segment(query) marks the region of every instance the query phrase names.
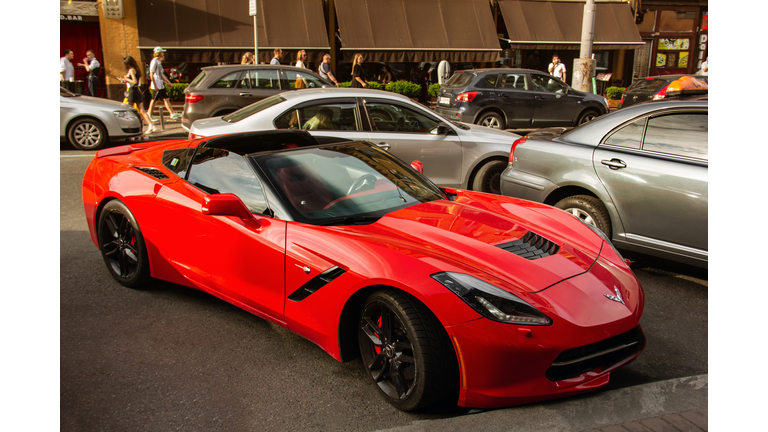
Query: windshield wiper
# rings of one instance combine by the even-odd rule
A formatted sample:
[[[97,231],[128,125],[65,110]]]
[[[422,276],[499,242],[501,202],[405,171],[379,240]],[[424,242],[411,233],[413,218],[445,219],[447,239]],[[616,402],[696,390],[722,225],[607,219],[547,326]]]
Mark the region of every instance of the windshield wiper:
[[[346,216],[344,217],[334,218],[319,222],[314,224],[323,226],[330,225],[351,225],[372,223],[378,221],[382,216]]]

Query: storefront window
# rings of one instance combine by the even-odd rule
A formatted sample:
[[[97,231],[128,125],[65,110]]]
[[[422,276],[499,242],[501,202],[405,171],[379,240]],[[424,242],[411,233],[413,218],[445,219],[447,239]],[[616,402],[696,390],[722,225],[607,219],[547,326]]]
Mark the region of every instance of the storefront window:
[[[660,17],[659,32],[693,32],[695,27],[695,12],[660,11]]]
[[[654,32],[655,29],[656,11],[649,11],[644,13],[642,23],[637,24],[638,32]]]

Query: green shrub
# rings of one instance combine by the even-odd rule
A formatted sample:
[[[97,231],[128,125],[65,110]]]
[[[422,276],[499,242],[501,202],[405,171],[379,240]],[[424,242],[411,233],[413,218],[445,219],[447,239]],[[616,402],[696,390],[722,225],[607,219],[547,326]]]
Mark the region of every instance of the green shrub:
[[[365,88],[376,89],[382,89],[383,91],[383,87],[377,82],[373,81],[369,81],[369,86]],[[346,82],[340,82],[339,85],[340,88],[350,88],[352,84],[352,81],[348,81]]]
[[[626,88],[624,87],[611,86],[606,89],[606,97],[609,99],[621,99],[622,96]]]
[[[352,84],[352,81],[347,81],[345,82],[340,82],[339,85],[340,88],[350,88]]]
[[[390,82],[386,86],[386,90],[396,93],[402,94],[409,97],[417,97],[421,90],[421,85],[416,84],[408,81],[402,80]]]
[[[428,88],[428,93],[430,97],[437,97],[437,95],[441,87],[442,86],[438,83],[433,83],[435,84],[431,84]]]

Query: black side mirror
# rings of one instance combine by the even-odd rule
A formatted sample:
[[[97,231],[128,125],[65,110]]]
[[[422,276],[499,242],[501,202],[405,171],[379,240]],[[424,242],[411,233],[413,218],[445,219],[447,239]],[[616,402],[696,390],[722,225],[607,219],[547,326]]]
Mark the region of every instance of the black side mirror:
[[[448,135],[451,131],[450,127],[446,124],[442,122],[440,122],[437,127],[436,135]]]

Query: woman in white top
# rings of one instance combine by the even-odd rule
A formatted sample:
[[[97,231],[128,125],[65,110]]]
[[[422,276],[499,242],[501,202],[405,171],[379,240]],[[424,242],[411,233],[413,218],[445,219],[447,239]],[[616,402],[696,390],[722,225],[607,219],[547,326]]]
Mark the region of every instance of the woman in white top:
[[[307,56],[306,51],[302,49],[298,51],[297,56],[297,60],[295,66],[297,67],[306,68],[304,61],[306,60]]]

